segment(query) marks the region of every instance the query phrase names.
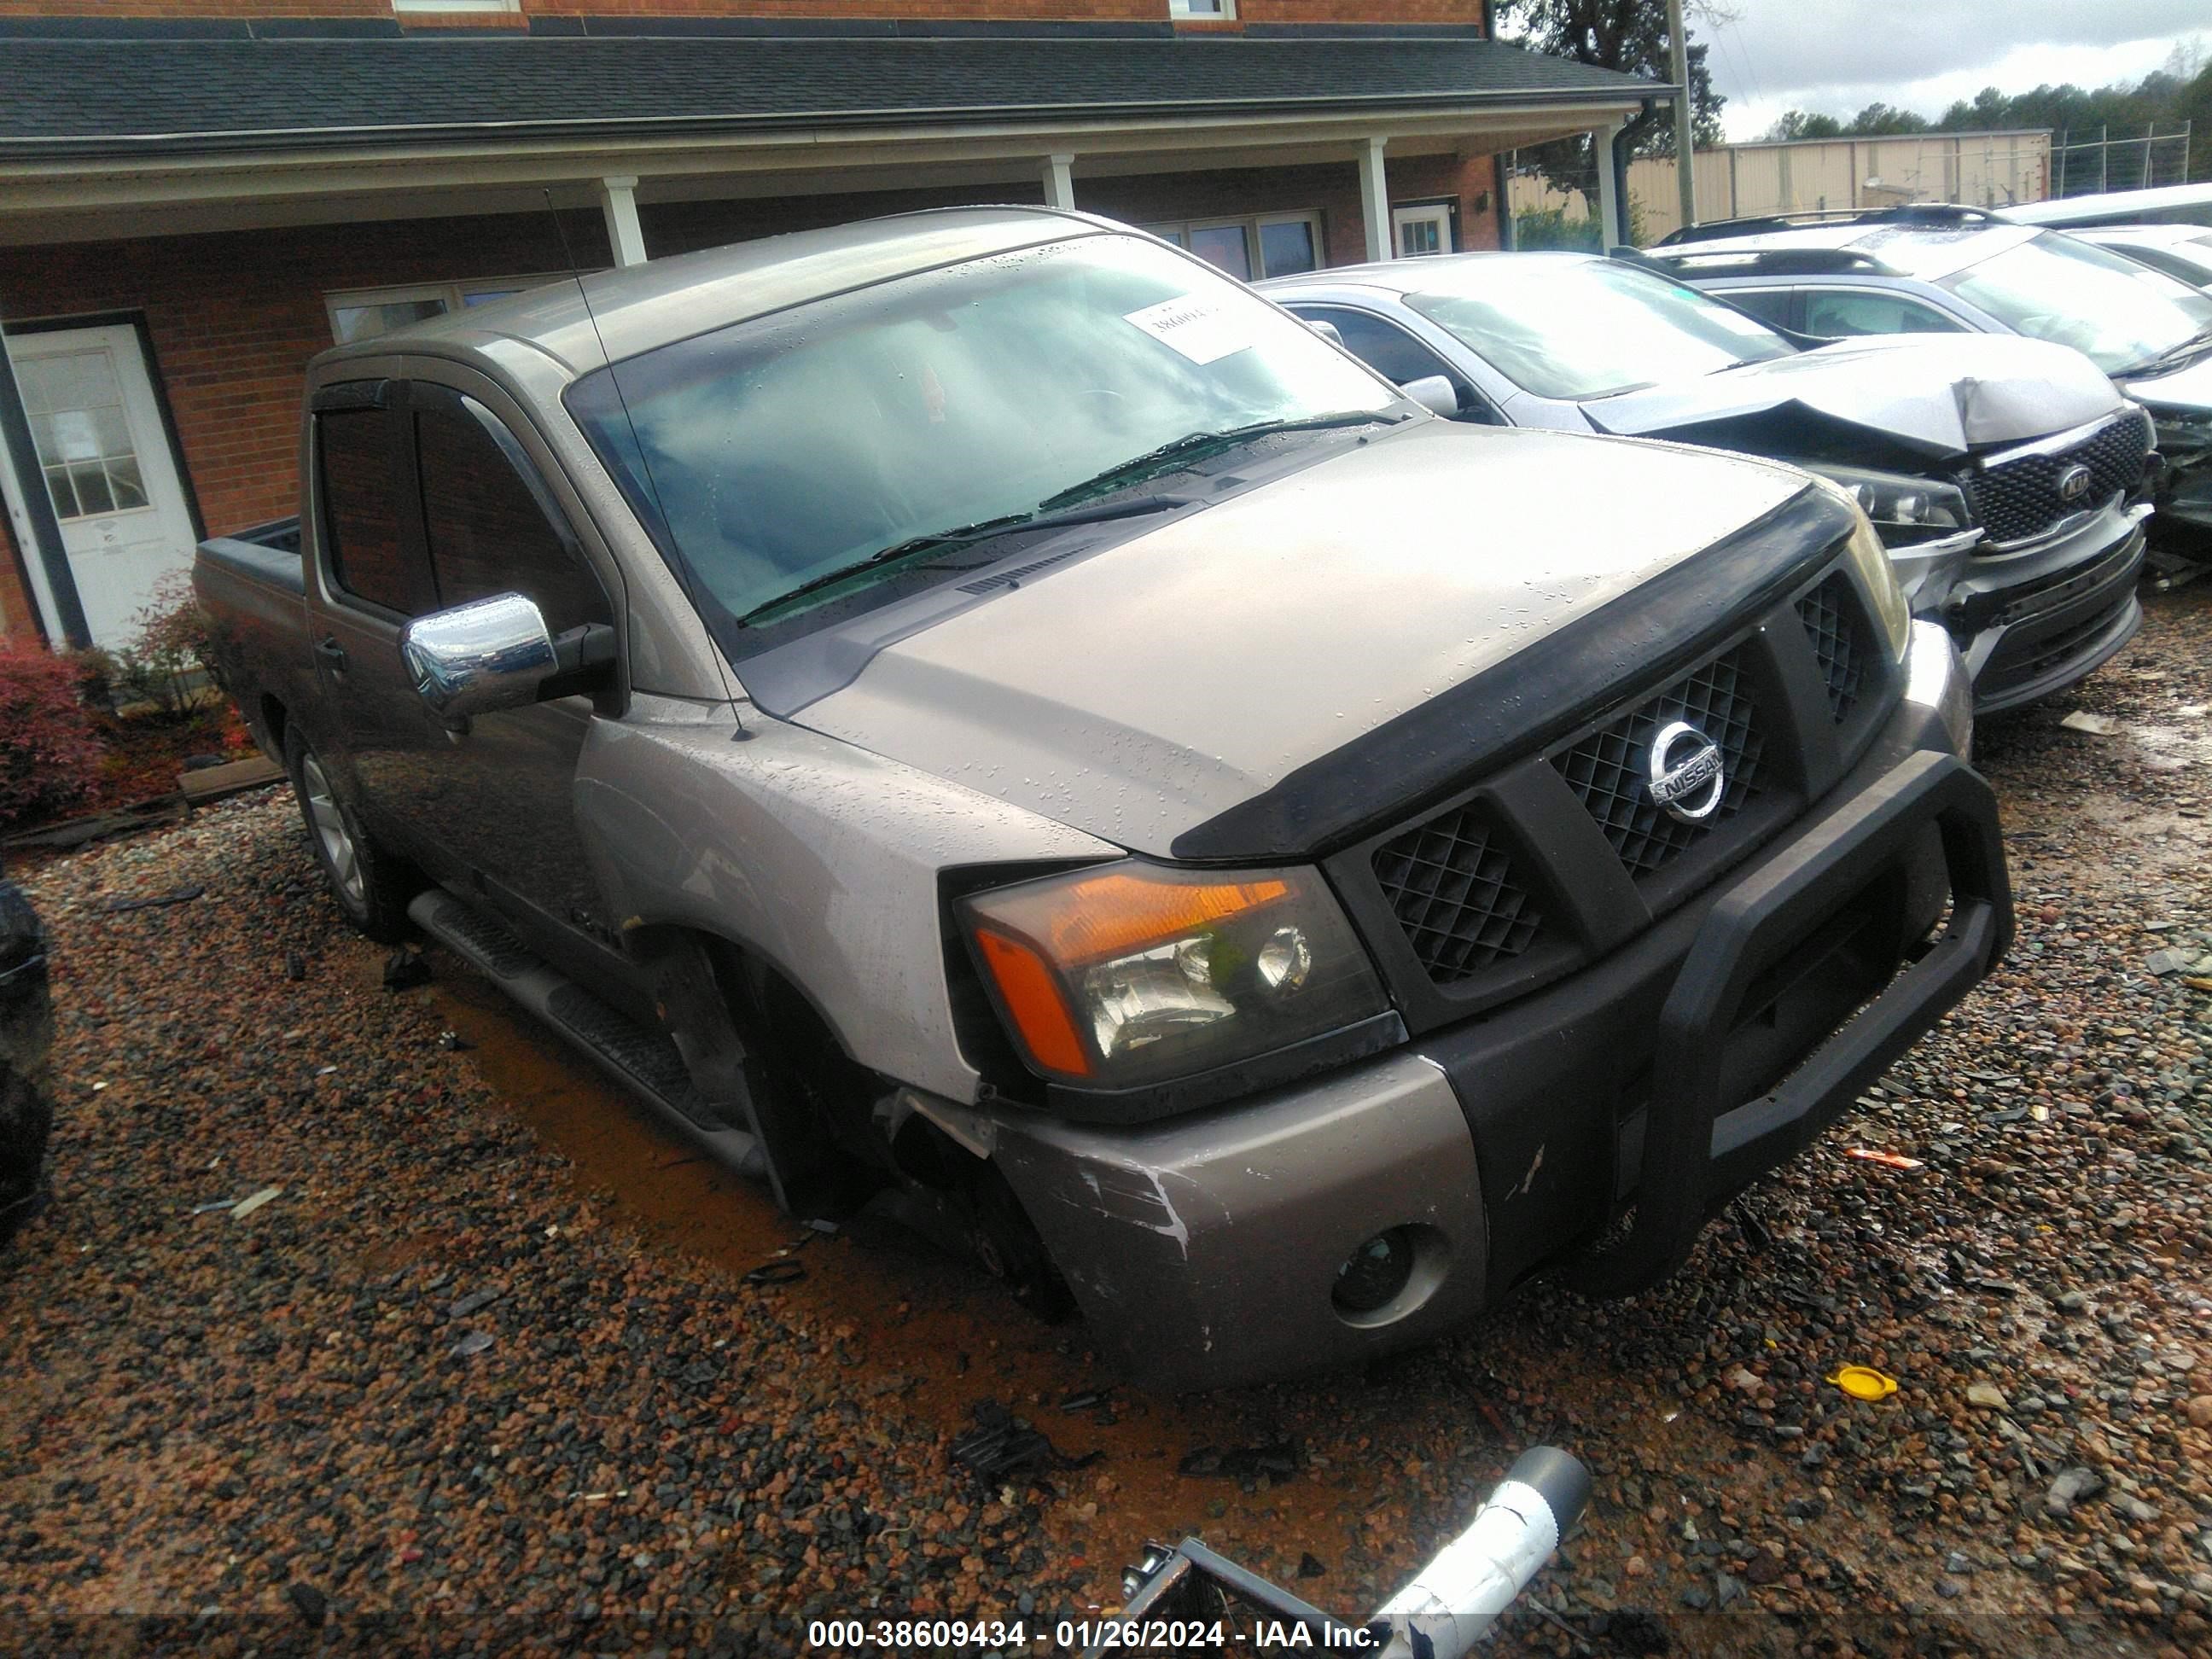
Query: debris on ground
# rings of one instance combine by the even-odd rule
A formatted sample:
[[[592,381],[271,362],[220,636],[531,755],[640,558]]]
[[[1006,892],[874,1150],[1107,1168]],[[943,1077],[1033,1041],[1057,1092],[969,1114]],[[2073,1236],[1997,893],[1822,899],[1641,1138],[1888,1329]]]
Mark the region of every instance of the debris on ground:
[[[2092,735],[2105,736],[2112,735],[2120,729],[2120,722],[2111,716],[2080,710],[2069,712],[2058,723],[2063,729]]]
[[[173,906],[188,902],[201,897],[206,890],[204,885],[194,884],[167,893],[127,899],[118,898],[105,901],[98,908],[100,913],[113,915]]]
[[[994,1485],[1018,1476],[1037,1476],[1053,1470],[1079,1470],[1097,1462],[1103,1454],[1096,1450],[1077,1458],[1059,1452],[1048,1437],[997,1401],[978,1401],[970,1410],[975,1427],[951,1441],[947,1449],[951,1461]]]
[[[230,1207],[229,1212],[233,1219],[242,1219],[250,1216],[283,1195],[284,1189],[282,1186],[271,1185],[258,1190]]]
[[[1855,1146],[1846,1150],[1845,1156],[1850,1158],[1900,1171],[1917,1170],[1925,1167],[1924,1161],[1888,1151]]]
[[[388,991],[397,992],[416,988],[431,982],[432,975],[428,964],[419,951],[410,946],[402,946],[393,951],[386,960],[383,972],[383,984]]]
[[[1284,1441],[1224,1450],[1212,1446],[1202,1446],[1187,1454],[1178,1464],[1178,1473],[1188,1475],[1243,1479],[1263,1475],[1282,1478],[1296,1474],[1298,1466],[1298,1451],[1295,1442]]]

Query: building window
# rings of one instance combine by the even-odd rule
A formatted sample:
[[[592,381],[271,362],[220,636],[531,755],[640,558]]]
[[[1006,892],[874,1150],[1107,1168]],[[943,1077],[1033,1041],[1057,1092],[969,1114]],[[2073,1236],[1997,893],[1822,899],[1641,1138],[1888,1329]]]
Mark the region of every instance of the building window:
[[[368,338],[455,311],[502,299],[558,279],[550,275],[336,293],[326,295],[326,307],[335,339],[340,343]]]
[[[520,0],[392,0],[393,10],[398,14],[512,13],[520,10]]]
[[[1176,19],[1218,20],[1234,19],[1236,13],[1235,0],[1169,0],[1170,16]]]
[[[1312,211],[1229,219],[1174,222],[1146,225],[1146,229],[1194,253],[1241,280],[1252,281],[1319,269],[1323,262],[1320,215]]]

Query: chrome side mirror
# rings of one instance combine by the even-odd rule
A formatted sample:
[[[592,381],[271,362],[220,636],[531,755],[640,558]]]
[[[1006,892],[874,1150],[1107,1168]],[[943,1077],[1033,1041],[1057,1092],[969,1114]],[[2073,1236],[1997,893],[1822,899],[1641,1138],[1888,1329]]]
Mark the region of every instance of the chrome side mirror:
[[[538,701],[542,684],[559,671],[556,648],[538,605],[519,593],[506,593],[417,617],[405,626],[399,642],[403,662],[418,695],[434,714],[450,722],[483,714],[525,706]]]
[[[1418,378],[1403,383],[1399,388],[1402,395],[1445,418],[1456,418],[1461,412],[1458,393],[1451,380],[1444,375],[1434,374]]]

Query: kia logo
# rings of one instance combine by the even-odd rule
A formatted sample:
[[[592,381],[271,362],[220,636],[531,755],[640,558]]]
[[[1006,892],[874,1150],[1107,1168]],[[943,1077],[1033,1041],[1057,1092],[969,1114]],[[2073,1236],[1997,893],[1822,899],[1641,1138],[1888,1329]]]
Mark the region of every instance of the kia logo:
[[[2080,501],[2088,494],[2094,481],[2090,467],[2083,465],[2075,464],[2067,467],[2059,474],[2056,483],[2057,491],[2061,501],[2070,504]]]

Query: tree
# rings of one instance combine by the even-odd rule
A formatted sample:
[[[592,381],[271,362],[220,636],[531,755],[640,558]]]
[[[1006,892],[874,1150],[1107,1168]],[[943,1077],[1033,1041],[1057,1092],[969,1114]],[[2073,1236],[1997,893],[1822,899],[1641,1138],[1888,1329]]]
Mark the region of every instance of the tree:
[[[1901,110],[1880,100],[1865,106],[1840,131],[1843,137],[1874,137],[1917,134],[1930,131],[1932,125],[1926,118],[1911,111]]]
[[[1539,52],[1590,65],[1667,82],[1671,79],[1665,0],[1498,0],[1495,9],[1500,33]],[[1594,167],[1609,165],[1609,157],[1593,156],[1588,140],[1574,138],[1550,142],[1529,154],[1556,190],[1594,190]],[[1695,144],[1718,145],[1724,137],[1720,112],[1726,99],[1712,87],[1705,45],[1691,39],[1686,50]],[[1637,154],[1672,156],[1674,144],[1672,110],[1662,106],[1632,117],[1625,129]]]
[[[1762,136],[1764,141],[1777,142],[1831,138],[1843,136],[1844,128],[1835,117],[1820,113],[1810,113],[1793,108],[1784,112]]]

